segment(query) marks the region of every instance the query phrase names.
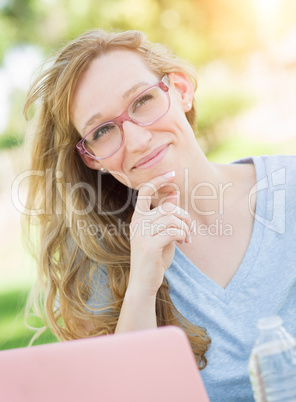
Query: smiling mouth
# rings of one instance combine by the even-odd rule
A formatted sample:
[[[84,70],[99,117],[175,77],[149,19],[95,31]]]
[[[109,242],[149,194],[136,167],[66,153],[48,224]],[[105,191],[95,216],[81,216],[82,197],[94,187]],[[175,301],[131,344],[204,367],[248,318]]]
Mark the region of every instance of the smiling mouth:
[[[141,159],[133,166],[133,169],[137,168],[141,169],[150,167],[154,165],[160,161],[165,155],[168,149],[169,145],[165,144],[157,148],[148,155],[145,157]]]

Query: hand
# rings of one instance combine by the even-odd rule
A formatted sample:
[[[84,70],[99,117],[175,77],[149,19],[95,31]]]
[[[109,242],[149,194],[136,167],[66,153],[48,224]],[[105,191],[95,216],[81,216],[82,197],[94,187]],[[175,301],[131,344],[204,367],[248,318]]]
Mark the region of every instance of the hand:
[[[150,296],[155,296],[163,281],[165,272],[171,264],[174,256],[175,248],[175,242],[191,242],[190,228],[192,223],[190,215],[184,210],[177,206],[179,198],[179,192],[173,191],[168,194],[156,208],[151,209],[152,196],[162,187],[169,185],[173,180],[173,174],[170,178],[165,175],[154,178],[150,183],[145,183],[139,190],[135,211],[132,218],[130,226],[131,240],[131,259],[130,276],[128,288],[132,288],[136,291],[144,292]]]

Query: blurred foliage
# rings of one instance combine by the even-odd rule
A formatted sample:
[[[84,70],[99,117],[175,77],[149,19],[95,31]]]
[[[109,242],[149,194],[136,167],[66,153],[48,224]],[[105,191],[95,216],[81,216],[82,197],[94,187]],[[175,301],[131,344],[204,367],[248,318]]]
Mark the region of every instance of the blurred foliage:
[[[197,137],[203,148],[206,153],[210,152],[220,145],[221,141],[225,140],[219,131],[218,137],[216,127],[220,124],[250,107],[254,105],[255,100],[251,95],[237,92],[236,93],[230,92],[211,93],[204,94],[200,103],[197,109],[198,119]]]
[[[249,97],[242,94],[236,93],[226,93],[224,94],[210,94],[202,99],[202,104],[199,109],[198,118],[198,131],[203,133],[210,129],[213,125],[226,118],[231,117],[235,115],[249,106],[253,104],[253,99]]]
[[[0,63],[4,60],[6,50],[24,44],[31,44],[43,49],[44,54],[48,54],[61,47],[63,43],[90,29],[99,28],[110,30],[138,29],[144,32],[151,41],[160,42],[170,47],[179,55],[198,67],[207,63],[217,58],[231,60],[234,65],[241,63],[241,56],[254,49],[258,44],[257,32],[254,28],[256,17],[252,3],[248,1],[238,2],[234,0],[217,0],[213,1],[201,0],[81,0],[0,0]],[[210,128],[230,112],[230,116],[242,109],[241,100],[233,97],[230,102],[229,95],[225,93],[225,98],[208,98],[205,102],[209,101],[200,115],[199,130],[205,140]],[[20,95],[18,99],[11,99],[12,109],[10,113],[9,127],[5,130],[6,134],[0,138],[0,147],[10,147],[18,144],[25,130],[25,122],[21,116]],[[20,116],[17,120],[14,116]]]
[[[256,156],[267,155],[288,155],[295,154],[296,150],[296,138],[291,138],[284,141],[271,143],[273,142],[260,141],[249,136],[239,135],[239,136],[233,133],[222,141],[218,141],[214,149],[207,153],[207,158],[211,161],[217,163],[227,163],[244,158],[248,155]]]
[[[0,150],[3,149],[9,149],[11,148],[20,146],[23,142],[24,141],[24,137],[21,135],[17,133],[13,134],[5,132],[6,133],[1,134],[0,139]]]
[[[0,136],[0,149],[8,149],[22,145],[24,141],[25,123],[24,119],[22,115],[22,106],[24,102],[24,94],[22,91],[14,89],[10,96],[11,105],[10,110],[10,114],[12,117],[9,121],[7,126],[4,132]]]
[[[252,2],[238,2],[234,0],[217,0],[213,1],[201,0],[85,0],[1,0],[0,5],[0,20],[1,44],[0,61],[7,48],[23,42],[40,45],[49,51],[57,47],[62,40],[67,40],[88,29],[98,27],[106,29],[139,29],[145,32],[152,41],[160,41],[166,44],[195,64],[199,64],[227,53],[228,57],[232,54],[249,51],[257,42],[256,32],[253,28],[255,16],[252,7]]]
[[[0,294],[0,350],[23,347],[27,347],[34,334],[34,332],[26,327],[24,323],[24,311],[27,295],[28,297],[28,290],[12,290]],[[34,345],[54,342],[58,342],[53,334],[47,329],[34,343]],[[35,318],[35,322],[29,323],[37,326],[39,324]]]

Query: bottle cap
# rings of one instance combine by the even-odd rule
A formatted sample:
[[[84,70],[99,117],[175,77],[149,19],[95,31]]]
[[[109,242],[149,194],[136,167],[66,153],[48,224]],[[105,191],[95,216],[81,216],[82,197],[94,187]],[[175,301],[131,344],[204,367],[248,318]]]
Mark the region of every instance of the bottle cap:
[[[258,320],[257,325],[258,329],[261,330],[273,329],[281,326],[283,322],[281,318],[278,316],[270,316],[268,317],[262,318]]]

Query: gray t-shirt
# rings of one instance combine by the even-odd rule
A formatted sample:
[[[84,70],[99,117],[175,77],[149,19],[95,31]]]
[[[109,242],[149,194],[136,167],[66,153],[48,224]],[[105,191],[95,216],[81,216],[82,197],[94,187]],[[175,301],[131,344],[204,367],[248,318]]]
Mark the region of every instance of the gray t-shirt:
[[[170,286],[171,298],[179,312],[194,324],[206,328],[212,343],[207,353],[208,365],[201,373],[211,402],[217,401],[254,401],[248,374],[248,360],[258,332],[256,325],[258,318],[278,314],[283,320],[283,325],[292,335],[296,336],[296,156],[263,156],[242,160],[235,163],[254,163],[257,177],[257,203],[252,236],[245,256],[235,275],[224,290],[202,272],[176,247],[174,259],[166,274]],[[219,269],[219,260],[216,267]]]

